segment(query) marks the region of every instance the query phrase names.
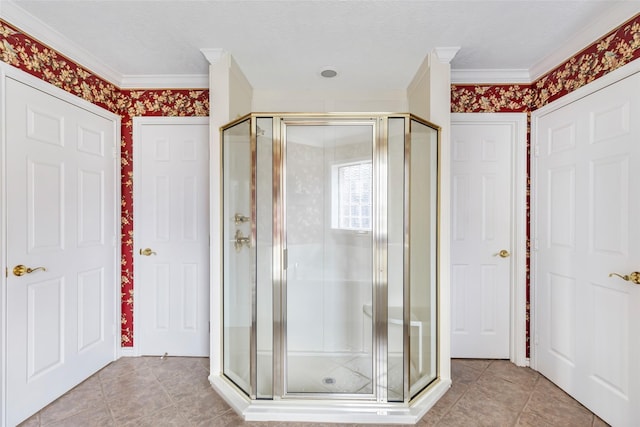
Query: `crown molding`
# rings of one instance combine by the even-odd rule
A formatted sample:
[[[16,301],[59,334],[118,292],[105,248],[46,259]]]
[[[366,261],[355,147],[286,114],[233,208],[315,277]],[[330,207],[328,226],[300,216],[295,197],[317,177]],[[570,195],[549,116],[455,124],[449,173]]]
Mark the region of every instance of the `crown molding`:
[[[45,23],[19,7],[14,0],[1,0],[0,18],[17,27],[28,35],[40,41],[99,77],[123,89],[184,88],[207,88],[209,83],[208,75],[123,75],[101,61],[92,54],[50,27]],[[640,1],[622,1],[617,2],[595,21],[571,38],[567,40],[555,51],[533,65],[529,70],[519,69],[513,70],[487,69],[451,70],[451,80],[453,84],[530,84],[554,69],[609,32],[640,13]],[[460,48],[456,47],[443,47],[434,49],[437,59],[444,63],[450,63]],[[226,50],[218,48],[205,48],[200,51],[211,64],[215,64],[225,57]]]
[[[209,87],[209,76],[205,74],[184,75],[177,74],[173,75],[123,75],[120,86],[121,89],[203,89]]]
[[[451,69],[451,80],[452,84],[479,84],[483,83],[492,84],[530,84],[532,81],[529,70],[523,69]]]
[[[572,57],[619,26],[631,19],[640,12],[640,2],[636,1],[622,1],[616,2],[604,13],[598,16],[598,19],[584,28],[574,36],[561,43],[558,49],[536,63],[529,69],[531,81],[535,81],[565,62]]]
[[[456,55],[460,49],[460,45],[455,47],[438,47],[434,48],[435,55],[441,63],[451,64],[450,63]]]
[[[94,74],[107,81],[119,87],[123,76],[119,73],[99,60],[88,51],[80,47],[75,43],[50,27],[45,23],[27,12],[15,4],[13,0],[0,0],[2,6],[0,9],[0,17],[4,19],[10,24],[17,27],[31,37],[50,47],[79,65],[89,70]]]
[[[210,64],[215,64],[221,60],[225,55],[227,53],[224,49],[220,48],[201,48],[200,51],[205,57]]]

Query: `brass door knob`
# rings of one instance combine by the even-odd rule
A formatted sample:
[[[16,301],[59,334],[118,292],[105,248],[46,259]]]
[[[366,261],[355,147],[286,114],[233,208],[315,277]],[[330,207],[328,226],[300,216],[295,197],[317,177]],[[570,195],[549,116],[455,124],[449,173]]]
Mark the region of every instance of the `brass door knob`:
[[[23,265],[16,265],[13,269],[13,274],[16,276],[22,276],[26,274],[30,274],[34,272],[39,270],[43,271],[47,271],[45,267],[30,268]]]
[[[499,257],[506,258],[510,256],[509,250],[508,252],[505,248],[498,253]]]
[[[628,275],[623,275],[616,273],[611,273],[610,272],[609,277],[616,276],[621,278],[626,281],[629,281],[635,284],[640,285],[640,272],[633,272]]]
[[[146,248],[144,249],[140,249],[139,254],[145,256],[157,255],[157,253],[150,248]]]

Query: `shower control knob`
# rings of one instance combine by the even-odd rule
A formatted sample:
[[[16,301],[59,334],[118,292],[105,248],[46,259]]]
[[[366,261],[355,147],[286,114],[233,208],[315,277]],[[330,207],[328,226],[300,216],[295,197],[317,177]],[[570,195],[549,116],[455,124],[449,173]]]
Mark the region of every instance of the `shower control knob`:
[[[241,213],[236,213],[234,216],[234,223],[237,225],[250,221],[250,217],[240,214]]]
[[[241,247],[245,246],[250,249],[250,237],[248,236],[243,236],[242,232],[240,230],[236,230],[233,243],[236,250],[238,252],[243,248]]]

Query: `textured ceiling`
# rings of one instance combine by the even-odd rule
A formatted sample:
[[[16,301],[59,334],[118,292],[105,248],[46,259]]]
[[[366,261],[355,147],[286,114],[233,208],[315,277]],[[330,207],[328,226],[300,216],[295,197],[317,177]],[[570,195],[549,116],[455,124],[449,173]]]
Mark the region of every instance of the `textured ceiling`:
[[[628,12],[628,19],[640,9],[640,2],[603,0],[577,1],[440,1],[366,0],[266,1],[257,0],[197,1],[107,1],[11,0],[12,5],[28,13],[122,76],[207,74],[207,63],[200,48],[221,48],[231,53],[253,86],[257,89],[334,89],[366,90],[373,87],[384,90],[397,90],[406,88],[426,54],[436,47],[461,46],[460,51],[451,63],[454,70],[510,69],[530,70],[563,45],[611,16],[616,25],[622,23],[620,16]],[[319,70],[326,66],[335,67],[340,75],[330,81],[319,77]],[[599,36],[613,27],[608,24]]]

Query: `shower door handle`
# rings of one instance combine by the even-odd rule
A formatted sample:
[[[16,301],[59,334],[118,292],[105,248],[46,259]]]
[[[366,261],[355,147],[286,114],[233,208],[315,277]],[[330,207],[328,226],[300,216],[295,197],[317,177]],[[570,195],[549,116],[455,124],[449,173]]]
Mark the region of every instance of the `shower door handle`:
[[[288,249],[283,249],[283,270],[287,270],[288,266]]]

